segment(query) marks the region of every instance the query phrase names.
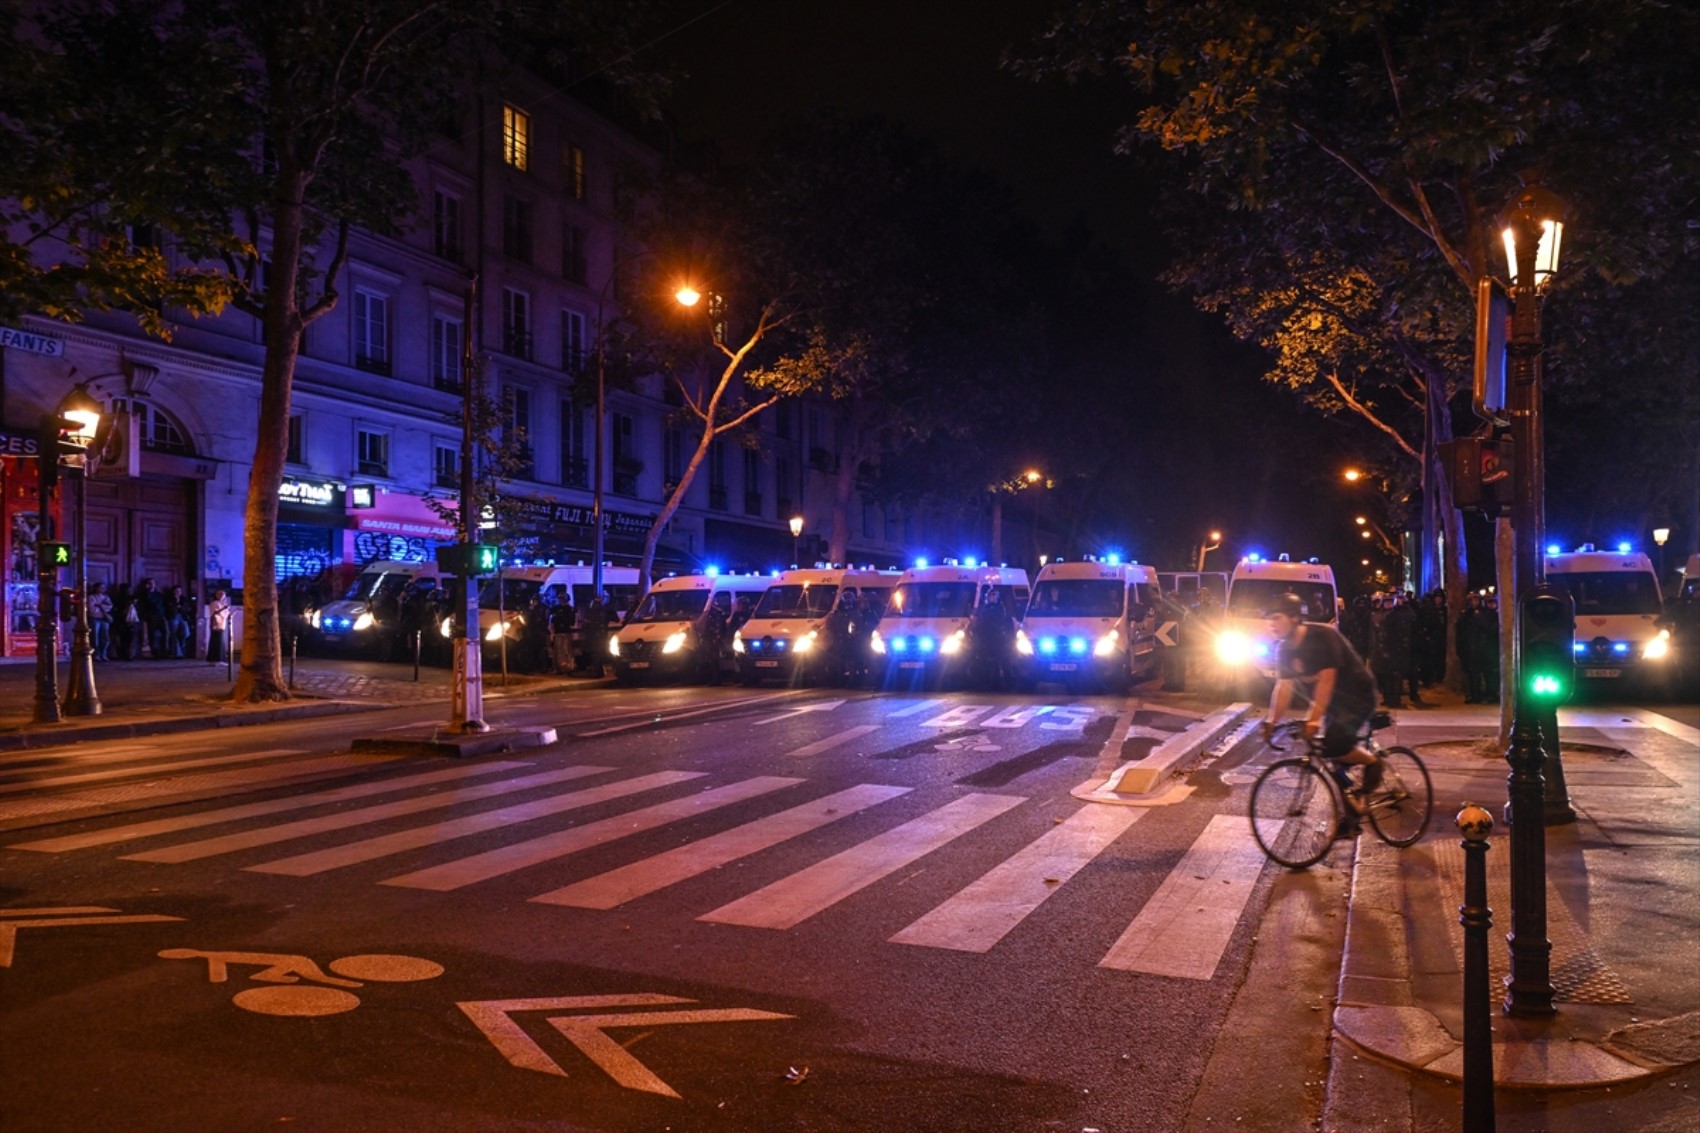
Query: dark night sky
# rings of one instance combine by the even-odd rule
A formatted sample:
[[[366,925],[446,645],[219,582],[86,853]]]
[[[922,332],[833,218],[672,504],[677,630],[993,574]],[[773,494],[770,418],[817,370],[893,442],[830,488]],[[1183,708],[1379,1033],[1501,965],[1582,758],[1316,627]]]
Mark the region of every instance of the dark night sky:
[[[773,128],[826,107],[887,116],[938,145],[947,155],[1006,184],[1047,237],[1080,230],[1124,255],[1136,279],[1126,304],[1139,343],[1127,366],[1149,384],[1154,442],[1185,436],[1185,464],[1150,492],[1151,510],[1125,518],[1139,556],[1168,565],[1212,525],[1230,530],[1228,549],[1292,550],[1296,557],[1328,552],[1317,547],[1336,523],[1318,524],[1317,511],[1273,474],[1274,447],[1247,443],[1247,428],[1329,435],[1332,430],[1259,381],[1257,354],[1233,343],[1219,322],[1153,281],[1167,254],[1145,214],[1151,188],[1136,161],[1113,153],[1115,129],[1130,112],[1131,96],[1125,85],[1083,90],[1056,83],[1034,85],[998,67],[1005,51],[1025,52],[1043,28],[1046,5],[1032,0],[849,0],[675,0],[651,62],[679,72],[668,110],[685,140],[713,142],[732,160],[746,159]]]

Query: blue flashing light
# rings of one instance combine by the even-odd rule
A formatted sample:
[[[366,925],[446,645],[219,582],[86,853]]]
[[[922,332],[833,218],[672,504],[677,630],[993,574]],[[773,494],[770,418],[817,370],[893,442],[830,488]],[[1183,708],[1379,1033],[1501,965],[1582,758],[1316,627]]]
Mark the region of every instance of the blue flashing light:
[[[1612,650],[1614,654],[1625,655],[1629,652],[1629,643],[1625,642],[1616,642],[1612,644]]]
[[[1578,654],[1584,653],[1589,647],[1587,642],[1579,640],[1572,642],[1573,653]]]
[[[1269,643],[1265,641],[1256,641],[1253,646],[1252,651],[1255,656],[1261,658],[1268,657],[1271,652],[1271,647]]]
[[[1120,554],[1115,552],[1111,552],[1104,557],[1106,562],[1111,565],[1119,565],[1122,560]]]
[[[902,652],[906,651],[908,643],[906,638],[899,636],[894,636],[889,643],[889,648],[894,652]]]
[[[1057,653],[1057,639],[1052,637],[1042,637],[1039,643],[1039,651],[1043,654],[1049,655]]]
[[[1263,561],[1263,557],[1260,552],[1253,551],[1246,554],[1246,560],[1252,563],[1255,563]]]
[[[979,564],[978,559],[974,556],[969,556],[964,559],[964,565],[969,568],[976,568]]]
[[[711,565],[706,568],[705,573],[709,578],[718,577],[722,570],[717,566]]]
[[[935,647],[935,643],[933,638],[929,636],[923,636],[918,639],[918,647],[921,653],[929,653],[933,651]]]
[[[1618,543],[1618,553],[1627,555],[1631,553],[1632,545],[1630,542],[1625,541]]]
[[[1555,543],[1546,545],[1546,555],[1553,556],[1562,553],[1561,546]]]
[[[914,566],[917,568],[926,568],[929,564],[927,559],[923,557],[919,557],[914,560]]]
[[[1076,655],[1082,655],[1086,653],[1088,648],[1088,643],[1086,638],[1077,636],[1070,639],[1068,644],[1070,653]]]

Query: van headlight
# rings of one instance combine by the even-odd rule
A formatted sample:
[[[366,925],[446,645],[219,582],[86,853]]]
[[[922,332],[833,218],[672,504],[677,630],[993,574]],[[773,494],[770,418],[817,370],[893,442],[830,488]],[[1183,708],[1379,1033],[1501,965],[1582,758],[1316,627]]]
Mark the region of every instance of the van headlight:
[[[869,645],[871,652],[877,655],[885,655],[887,651],[886,645],[882,634],[877,629],[870,632],[869,639]]]
[[[616,657],[620,656],[620,638],[616,635],[610,637],[609,646],[609,656]]]
[[[370,611],[360,613],[353,622],[352,629],[357,632],[369,629],[376,624],[375,619]]]
[[[1649,641],[1643,649],[1643,658],[1649,660],[1659,660],[1665,658],[1669,652],[1669,642],[1670,634],[1668,629],[1662,629],[1658,636]]]
[[[746,651],[744,642],[740,632],[735,632],[733,637],[732,646],[734,654],[742,654]]]
[[[1218,634],[1215,647],[1219,659],[1230,664],[1241,664],[1251,657],[1251,643],[1248,637],[1242,633],[1231,631]]]
[[[1093,649],[1094,656],[1101,657],[1111,656],[1117,650],[1119,639],[1119,630],[1112,629],[1098,638]]]
[[[671,654],[679,652],[687,643],[689,635],[687,630],[680,630],[673,633],[666,639],[662,650],[663,654]]]
[[[1017,629],[1015,636],[1015,648],[1018,654],[1030,657],[1034,652],[1031,640],[1023,629]]]
[[[492,625],[485,635],[484,639],[486,643],[496,643],[500,641],[507,630],[509,625],[508,622],[502,621]]]
[[[453,619],[451,618],[445,618],[440,622],[439,629],[441,636],[446,639],[453,637],[454,629]]]
[[[317,630],[321,628],[322,610],[315,608],[308,612],[306,618],[307,622],[312,629]]]
[[[818,631],[812,630],[797,638],[793,646],[793,653],[798,654],[808,653],[812,650],[816,642]]]
[[[965,640],[965,632],[959,629],[948,636],[940,643],[939,652],[943,655],[948,656],[955,655],[961,651]]]

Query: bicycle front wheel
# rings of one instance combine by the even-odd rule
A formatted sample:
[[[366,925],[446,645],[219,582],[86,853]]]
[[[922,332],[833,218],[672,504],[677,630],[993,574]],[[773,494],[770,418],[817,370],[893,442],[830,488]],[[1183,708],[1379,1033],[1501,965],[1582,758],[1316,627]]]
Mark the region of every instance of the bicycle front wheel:
[[[1325,856],[1333,841],[1340,812],[1334,789],[1326,774],[1313,763],[1303,759],[1287,759],[1272,764],[1254,782],[1250,802],[1251,825],[1258,844],[1272,860],[1292,869],[1304,869]]]
[[[1368,818],[1377,835],[1391,846],[1404,847],[1414,844],[1424,833],[1432,812],[1432,785],[1427,769],[1413,750],[1403,747],[1391,747],[1380,750],[1379,754],[1384,766],[1382,783],[1369,801]]]

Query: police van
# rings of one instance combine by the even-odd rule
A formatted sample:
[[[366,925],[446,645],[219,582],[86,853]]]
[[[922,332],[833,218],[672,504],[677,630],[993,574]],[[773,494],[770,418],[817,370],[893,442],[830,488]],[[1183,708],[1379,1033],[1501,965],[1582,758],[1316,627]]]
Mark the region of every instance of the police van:
[[[360,650],[387,649],[400,629],[401,604],[404,592],[412,584],[436,586],[440,578],[437,567],[433,563],[378,560],[364,565],[343,597],[308,613],[308,626],[316,632],[318,642],[333,649]]]
[[[1574,656],[1578,681],[1629,681],[1637,678],[1652,686],[1664,685],[1673,663],[1670,630],[1663,624],[1664,610],[1657,574],[1646,554],[1621,550],[1616,552],[1598,551],[1593,544],[1585,544],[1572,553],[1547,553],[1545,561],[1547,583],[1564,587],[1575,602]]]
[[[1091,682],[1124,692],[1135,682],[1155,675],[1159,657],[1156,635],[1159,586],[1155,569],[1135,563],[1088,559],[1081,561],[1053,561],[1040,569],[1015,641],[1017,672],[1023,685],[1052,680],[1073,687]]]
[[[1296,562],[1283,555],[1273,561],[1252,555],[1236,564],[1228,583],[1228,594],[1214,648],[1217,658],[1226,667],[1230,678],[1248,678],[1253,672],[1273,678],[1276,664],[1274,643],[1263,614],[1275,597],[1288,592],[1301,598],[1304,621],[1334,625],[1337,621],[1337,602],[1335,580],[1331,567],[1314,559]]]
[[[581,638],[575,652],[584,657],[593,649],[606,649],[606,642],[596,643],[582,640],[583,615],[594,597],[594,567],[582,564],[567,566],[548,565],[524,567],[507,567],[484,581],[478,595],[479,635],[486,657],[496,657],[505,648],[511,652],[525,634],[527,611],[533,597],[539,597],[550,610],[565,601],[574,607],[579,628],[574,633]],[[605,565],[602,570],[602,589],[609,597],[609,618],[611,623],[636,603],[638,574],[636,568]],[[442,631],[445,637],[452,635],[451,620],[444,620]]]
[[[740,678],[747,686],[771,679],[793,683],[813,672],[832,678],[834,667],[846,668],[859,661],[865,633],[878,622],[901,572],[841,567],[814,567],[783,571],[771,582],[749,620],[734,634],[732,645]]]
[[[611,636],[607,647],[617,681],[624,683],[641,678],[684,677],[710,683],[718,681],[732,659],[729,623],[736,603],[741,599],[755,606],[771,580],[765,575],[709,573],[667,577],[656,581]]]
[[[939,565],[919,565],[904,571],[886,606],[884,614],[867,642],[883,684],[915,685],[963,676],[970,666],[970,624],[993,600],[1004,609],[1010,625],[1016,624],[1025,612],[1030,590],[1025,570],[1003,566],[972,566],[949,562]]]

